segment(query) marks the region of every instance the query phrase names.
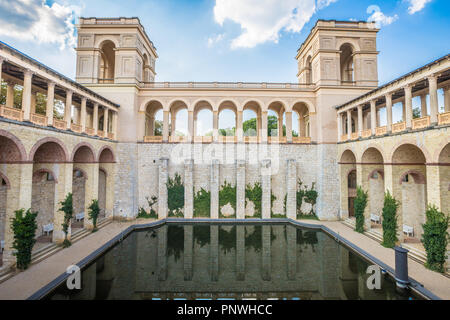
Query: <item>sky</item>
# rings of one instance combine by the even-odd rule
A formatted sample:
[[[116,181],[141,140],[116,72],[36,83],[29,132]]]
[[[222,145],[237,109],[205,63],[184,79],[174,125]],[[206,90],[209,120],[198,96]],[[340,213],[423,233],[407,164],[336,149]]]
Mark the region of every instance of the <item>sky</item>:
[[[71,78],[75,77],[75,65],[76,25],[78,17],[102,17],[135,16],[139,17],[150,38],[156,46],[159,57],[156,63],[157,81],[297,82],[297,64],[295,57],[297,50],[306,38],[318,19],[375,21],[380,29],[378,40],[380,84],[388,82],[449,53],[450,1],[446,0],[220,0],[57,0],[0,0],[0,40],[14,47]]]

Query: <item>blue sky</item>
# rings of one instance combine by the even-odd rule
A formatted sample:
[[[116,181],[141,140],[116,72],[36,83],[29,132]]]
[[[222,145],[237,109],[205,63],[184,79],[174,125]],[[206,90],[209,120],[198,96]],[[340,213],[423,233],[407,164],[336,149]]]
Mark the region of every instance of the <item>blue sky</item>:
[[[381,28],[378,39],[380,84],[387,82],[450,52],[449,32],[450,28],[450,1],[446,0],[232,0],[132,0],[123,1],[113,0],[58,0],[54,1],[32,0],[0,0],[0,39],[66,75],[73,78],[75,74],[75,36],[74,24],[79,16],[115,17],[120,16],[138,16],[158,50],[159,58],[157,62],[157,81],[243,81],[266,82],[296,82],[297,64],[295,60],[296,52],[318,19],[355,20],[376,20]]]

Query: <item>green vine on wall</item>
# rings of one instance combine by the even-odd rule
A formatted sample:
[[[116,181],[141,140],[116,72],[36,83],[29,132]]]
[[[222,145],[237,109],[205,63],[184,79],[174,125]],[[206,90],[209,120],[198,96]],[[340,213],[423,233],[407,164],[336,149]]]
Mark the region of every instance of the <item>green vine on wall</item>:
[[[137,218],[150,219],[157,219],[158,217],[156,212],[153,208],[153,207],[158,201],[158,197],[154,196],[152,196],[151,201],[147,196],[146,198],[150,211],[149,213],[142,207],[139,208],[139,212],[138,213]]]
[[[443,273],[445,270],[444,266],[445,264],[447,247],[449,238],[449,233],[447,232],[449,225],[450,218],[440,211],[434,206],[428,206],[426,213],[426,223],[422,225],[424,232],[421,241],[425,248],[427,255],[427,259],[425,266],[431,270]]]
[[[355,231],[359,233],[363,233],[364,231],[364,212],[366,208],[368,200],[368,193],[365,191],[359,186],[357,188],[357,196],[354,201],[354,205],[355,213],[356,220]]]
[[[234,188],[231,184],[226,181],[225,180],[224,185],[222,185],[219,191],[219,202],[220,218],[232,218],[236,217],[236,199],[237,189],[235,185]],[[231,205],[234,211],[234,216],[225,217],[221,212],[221,208],[227,205],[227,203]]]
[[[384,204],[382,212],[382,221],[383,235],[383,239],[382,246],[389,248],[393,248],[396,244],[398,242],[397,233],[398,226],[397,221],[397,211],[399,207],[400,203],[391,195],[389,191],[385,195]]]
[[[211,192],[206,190],[202,188],[200,191],[195,194],[194,199],[194,217],[210,217],[210,210]]]
[[[183,211],[185,200],[184,196],[185,194],[185,188],[180,176],[177,172],[173,179],[169,177],[167,184],[166,183],[168,194],[168,213],[169,217],[183,217]]]
[[[20,270],[26,270],[31,262],[32,249],[36,241],[35,236],[36,231],[37,227],[36,219],[38,214],[37,212],[32,212],[30,208],[25,212],[24,208],[19,210],[15,211],[15,216],[12,220],[11,228],[14,235],[14,239],[12,247],[15,251],[14,255],[16,256],[17,262],[17,268]]]

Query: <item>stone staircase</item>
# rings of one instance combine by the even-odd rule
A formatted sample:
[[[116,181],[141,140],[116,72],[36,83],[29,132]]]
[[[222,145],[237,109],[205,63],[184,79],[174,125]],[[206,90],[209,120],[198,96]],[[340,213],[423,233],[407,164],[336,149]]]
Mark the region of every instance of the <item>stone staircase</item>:
[[[31,265],[36,264],[44,260],[58,252],[64,249],[62,246],[52,243],[33,252],[31,259]],[[83,229],[79,229],[72,234],[71,239],[72,244],[75,243],[93,233],[89,230]],[[4,270],[0,270],[0,284],[5,281],[9,279],[15,275],[20,272],[10,269],[6,269]],[[112,220],[104,218],[104,219],[98,221],[97,228],[100,229],[112,223]]]

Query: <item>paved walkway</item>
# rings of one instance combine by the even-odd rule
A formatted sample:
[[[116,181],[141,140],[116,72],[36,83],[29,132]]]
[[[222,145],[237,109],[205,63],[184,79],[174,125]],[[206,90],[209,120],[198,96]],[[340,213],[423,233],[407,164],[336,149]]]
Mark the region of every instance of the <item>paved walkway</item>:
[[[142,224],[149,223],[151,220],[142,220],[137,222],[113,222],[97,232],[79,241],[69,248],[61,251],[8,280],[0,285],[0,300],[9,300],[26,299],[38,290],[46,285],[63,273],[69,265],[75,264],[102,246],[111,239],[130,226],[134,224]],[[389,266],[395,269],[395,259],[394,250],[382,247],[379,243],[371,239],[366,236],[355,232],[340,222],[325,222],[306,220],[303,223],[310,224],[323,225],[339,235],[362,249]],[[450,279],[440,274],[428,270],[421,264],[409,259],[409,271],[412,278],[424,285],[424,287],[443,299],[450,300]]]

